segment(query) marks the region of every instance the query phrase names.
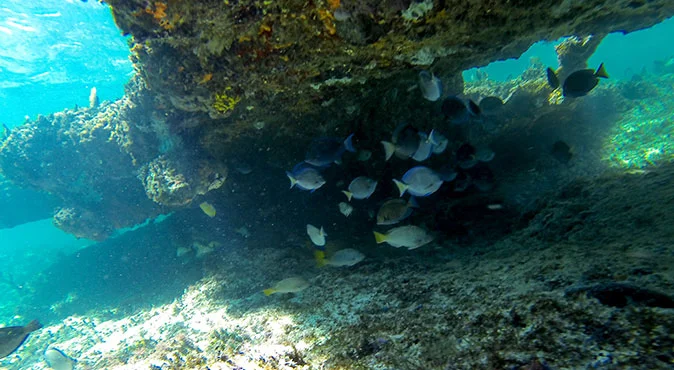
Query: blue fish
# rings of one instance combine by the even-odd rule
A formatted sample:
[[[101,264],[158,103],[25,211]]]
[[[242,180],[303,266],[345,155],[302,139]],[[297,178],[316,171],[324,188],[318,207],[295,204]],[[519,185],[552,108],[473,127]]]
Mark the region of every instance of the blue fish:
[[[398,188],[401,197],[407,192],[414,196],[423,197],[429,196],[438,190],[443,183],[443,179],[434,171],[428,167],[418,166],[407,171],[403,176],[401,181],[393,180]]]
[[[419,147],[421,138],[417,129],[408,124],[403,123],[397,126],[392,135],[392,142],[382,141],[381,143],[383,144],[385,152],[385,157],[387,161],[395,154],[398,158],[405,159],[412,157],[415,154]]]
[[[291,183],[290,187],[291,189],[295,186],[302,190],[306,190],[312,192],[324,185],[326,182],[318,170],[303,162],[295,166],[292,171],[287,171],[286,174]]]
[[[428,135],[424,133],[420,132],[419,135],[420,139],[419,141],[419,145],[416,151],[412,157],[415,161],[422,162],[429,158],[433,152],[433,143]]]
[[[332,138],[330,137],[314,139],[312,142],[306,155],[305,162],[318,167],[326,167],[333,163],[338,163],[345,151],[356,152],[352,142],[353,134],[351,134],[343,141],[337,138]]]
[[[419,73],[419,79],[418,84],[422,94],[425,99],[431,101],[437,101],[441,97],[443,92],[443,88],[441,80],[433,74],[424,70]]]
[[[447,138],[441,134],[434,130],[432,130],[429,135],[428,138],[432,145],[432,150],[434,154],[440,154],[444,152],[447,147],[449,142]]]

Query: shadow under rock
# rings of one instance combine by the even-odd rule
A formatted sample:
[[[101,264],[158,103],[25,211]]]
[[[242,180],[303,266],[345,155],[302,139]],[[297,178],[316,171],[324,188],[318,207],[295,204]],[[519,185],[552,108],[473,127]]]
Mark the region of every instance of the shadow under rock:
[[[84,314],[90,310],[103,311],[107,310],[111,314],[128,314],[140,309],[169,303],[181,295],[186,288],[201,278],[203,274],[202,263],[195,261],[187,263],[185,259],[176,257],[176,248],[185,244],[184,236],[179,233],[172,232],[180,221],[173,216],[160,223],[154,223],[86,248],[55,263],[38,276],[32,287],[33,294],[24,302],[24,310],[43,321],[58,320],[73,314]]]

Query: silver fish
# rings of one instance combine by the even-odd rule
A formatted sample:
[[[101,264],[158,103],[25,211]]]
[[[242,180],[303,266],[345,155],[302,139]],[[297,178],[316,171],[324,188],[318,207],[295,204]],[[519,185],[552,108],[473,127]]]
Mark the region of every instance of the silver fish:
[[[56,348],[48,348],[44,354],[45,359],[48,365],[54,370],[72,370],[77,362],[70,357],[66,355],[60,350]]]
[[[340,202],[338,205],[340,213],[342,213],[345,217],[349,217],[352,213],[353,211],[353,207],[347,203],[343,202]]]
[[[347,248],[338,251],[329,258],[325,259],[321,253],[317,258],[317,262],[319,267],[327,265],[338,267],[343,267],[356,265],[360,262],[365,259],[365,255],[357,250],[351,248]]]
[[[419,87],[422,94],[425,99],[431,101],[437,101],[441,97],[443,92],[443,88],[441,80],[432,73],[424,70],[419,73],[418,82]]]
[[[383,243],[385,242],[392,246],[397,248],[401,247],[405,247],[409,249],[416,249],[433,241],[434,237],[425,230],[417,226],[411,225],[394,228],[390,230],[385,234],[379,233],[375,231],[374,233],[377,244]]]
[[[277,282],[270,288],[264,290],[263,293],[267,296],[277,293],[296,293],[301,291],[309,287],[310,283],[306,279],[299,277],[290,277]]]
[[[316,169],[309,167],[299,166],[298,164],[292,172],[286,172],[287,177],[289,178],[291,183],[290,188],[292,189],[296,184],[298,188],[303,190],[314,191],[324,185],[326,181]]]
[[[307,229],[307,233],[313,243],[317,246],[324,246],[326,242],[325,238],[327,235],[322,227],[319,229],[311,224],[307,224],[306,229]]]

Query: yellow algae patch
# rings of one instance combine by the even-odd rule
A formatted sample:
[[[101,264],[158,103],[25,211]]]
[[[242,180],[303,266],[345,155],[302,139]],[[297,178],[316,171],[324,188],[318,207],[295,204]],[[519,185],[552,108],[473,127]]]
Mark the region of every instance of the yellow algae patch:
[[[216,210],[214,207],[214,206],[207,202],[202,202],[199,206],[204,213],[210,217],[214,217],[216,214]]]
[[[233,89],[231,87],[227,87],[222,93],[215,93],[214,99],[213,108],[219,112],[223,114],[232,111],[241,99],[238,95],[232,95],[227,94]]]

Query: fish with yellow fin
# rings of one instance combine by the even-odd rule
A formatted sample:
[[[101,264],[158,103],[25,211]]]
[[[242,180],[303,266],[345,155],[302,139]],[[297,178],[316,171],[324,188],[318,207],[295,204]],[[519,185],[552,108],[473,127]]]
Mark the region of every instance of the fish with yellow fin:
[[[325,252],[320,250],[315,251],[314,253],[318,267],[328,266],[326,265],[337,267],[344,267],[353,266],[359,263],[365,259],[365,255],[359,251],[355,249],[351,248],[345,248],[347,249],[342,249],[334,253],[330,258],[326,258]]]
[[[431,242],[434,240],[434,236],[422,228],[412,225],[407,225],[394,228],[390,230],[385,234],[374,231],[374,234],[377,244],[386,243],[396,248],[405,247],[410,250],[418,248]]]
[[[266,297],[276,293],[296,293],[301,291],[309,287],[310,283],[306,279],[299,277],[290,277],[277,282],[270,288],[262,290]]]
[[[216,213],[216,211],[215,207],[211,204],[207,202],[202,202],[199,206],[204,213],[210,217],[215,217]]]

